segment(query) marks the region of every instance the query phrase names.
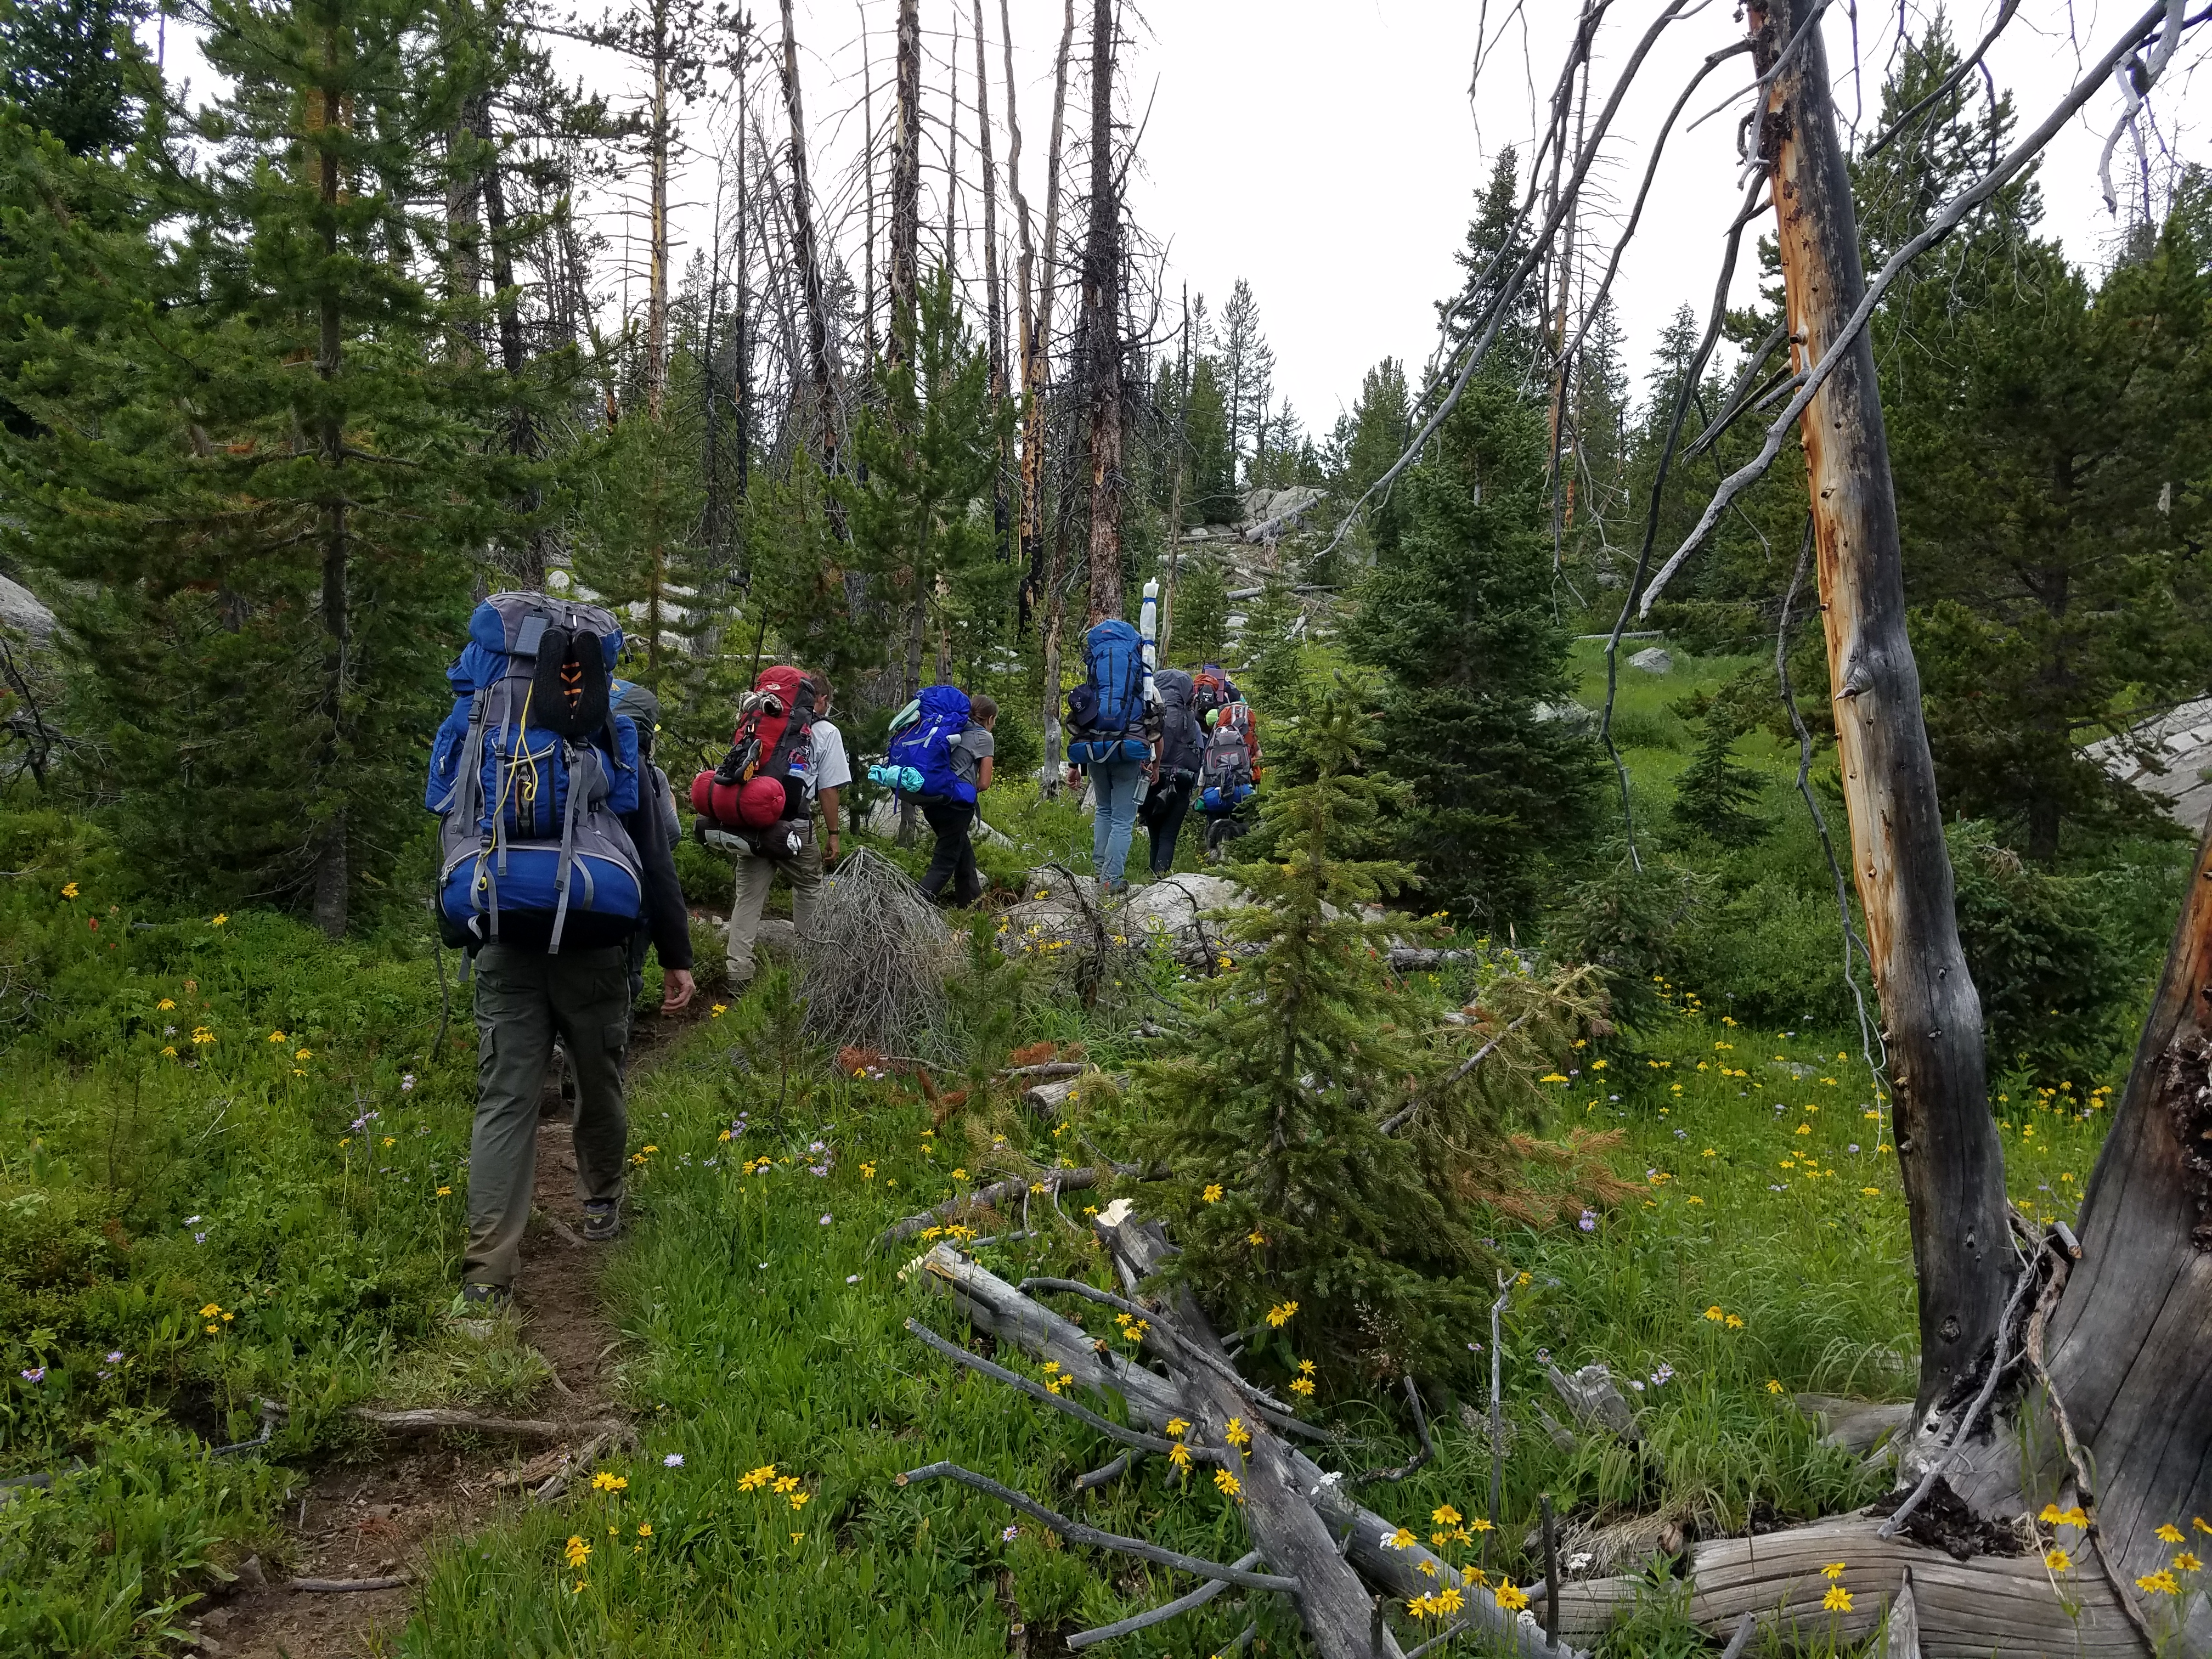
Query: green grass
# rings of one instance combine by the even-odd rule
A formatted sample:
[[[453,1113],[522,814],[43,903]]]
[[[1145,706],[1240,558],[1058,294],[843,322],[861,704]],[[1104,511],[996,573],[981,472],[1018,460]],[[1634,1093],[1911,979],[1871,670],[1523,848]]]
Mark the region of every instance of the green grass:
[[[1188,1587],[1126,1562],[1080,1559],[994,1504],[949,1486],[899,1489],[899,1472],[943,1457],[977,1468],[1101,1525],[1224,1559],[1244,1547],[1232,1509],[1209,1490],[1179,1492],[1154,1468],[1085,1498],[1070,1483],[1114,1450],[1087,1431],[935,1359],[901,1328],[908,1316],[957,1337],[960,1322],[872,1242],[889,1220],[990,1176],[1007,1156],[994,1134],[1050,1163],[1061,1141],[1004,1113],[930,1135],[922,1106],[889,1085],[837,1082],[807,1122],[725,1143],[735,1094],[712,1025],[644,1085],[637,1115],[660,1147],[638,1185],[639,1225],[607,1279],[632,1348],[623,1375],[647,1437],[619,1493],[589,1493],[458,1546],[441,1560],[402,1646],[417,1656],[517,1652],[1005,1653],[1016,1623],[1035,1632],[1104,1622]],[[1596,1058],[1559,1091],[1550,1122],[1619,1131],[1618,1164],[1644,1190],[1582,1229],[1498,1229],[1499,1252],[1522,1273],[1504,1322],[1504,1395],[1512,1428],[1493,1562],[1526,1583],[1537,1566],[1521,1547],[1543,1492],[1566,1514],[1610,1518],[1665,1510],[1709,1535],[1741,1529],[1753,1505],[1802,1519],[1866,1502],[1887,1480],[1818,1440],[1789,1396],[1801,1390],[1905,1398],[1915,1364],[1911,1263],[1893,1158],[1880,1151],[1869,1077],[1832,1035],[1757,1033],[1697,1010],[1689,994],[1667,987],[1672,1013],[1636,1055]],[[1480,1344],[1457,1397],[1434,1398],[1437,1461],[1401,1487],[1370,1489],[1368,1500],[1424,1532],[1437,1504],[1484,1515],[1490,1471],[1486,1435],[1459,1421],[1488,1364],[1486,1331],[1468,1332]],[[1637,1382],[1644,1449],[1590,1439],[1564,1453],[1544,1434],[1534,1408],[1561,1409],[1542,1379],[1541,1354],[1570,1369],[1595,1360]],[[2078,1186],[2102,1126],[2030,1104],[2011,1140],[2016,1194],[2051,1214]],[[1046,1222],[1047,1239],[980,1251],[999,1273],[1100,1273],[1084,1234]],[[1316,1402],[1360,1442],[1349,1462],[1402,1456],[1406,1426],[1363,1395]],[[1231,1597],[1164,1635],[1173,1653],[1211,1653],[1253,1616]],[[1612,1653],[1687,1652],[1680,1614],[1655,1601]],[[750,1470],[799,1476],[805,1505],[741,1486]],[[1267,1638],[1299,1651],[1280,1610],[1258,1609]],[[593,1547],[583,1571],[562,1559],[571,1535]]]

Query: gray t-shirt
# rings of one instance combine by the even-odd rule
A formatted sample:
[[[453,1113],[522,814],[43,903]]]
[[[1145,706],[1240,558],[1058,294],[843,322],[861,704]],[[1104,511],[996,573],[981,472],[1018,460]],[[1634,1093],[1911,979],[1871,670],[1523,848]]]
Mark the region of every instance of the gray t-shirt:
[[[973,787],[979,784],[981,761],[994,754],[994,739],[992,732],[979,725],[970,725],[951,745],[951,758],[956,775]]]

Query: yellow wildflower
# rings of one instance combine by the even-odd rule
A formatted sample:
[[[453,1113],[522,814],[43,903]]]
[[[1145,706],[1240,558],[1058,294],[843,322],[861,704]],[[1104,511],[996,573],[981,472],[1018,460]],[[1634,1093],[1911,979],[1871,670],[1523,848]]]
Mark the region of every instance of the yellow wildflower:
[[[157,1004],[157,1010],[164,1012],[173,1011],[177,1006],[172,999],[163,998]]]
[[[1212,1203],[1218,1201],[1223,1195],[1223,1187],[1218,1183],[1210,1183],[1204,1188],[1200,1195],[1202,1202]]]
[[[2184,1551],[2176,1555],[2172,1564],[2172,1569],[2177,1571],[2193,1572],[2199,1571],[2203,1564],[2193,1553]]]
[[[1824,1596],[1821,1605],[1824,1610],[1838,1613],[1850,1613],[1852,1609],[1851,1593],[1838,1584],[1830,1588]]]
[[[775,1478],[775,1465],[770,1464],[754,1468],[740,1478],[738,1485],[739,1491],[752,1491],[764,1486]]]
[[[1251,1440],[1250,1432],[1240,1417],[1233,1417],[1227,1420],[1224,1432],[1225,1440],[1231,1446],[1241,1449],[1249,1446]]]
[[[1387,1541],[1389,1547],[1403,1550],[1413,1547],[1417,1540],[1410,1529],[1401,1526]]]
[[[1455,1507],[1447,1503],[1437,1506],[1432,1512],[1432,1521],[1441,1525],[1455,1526],[1462,1521],[1463,1517]]]
[[[2054,1548],[2046,1553],[2044,1558],[2045,1565],[2052,1572],[2062,1573],[2069,1570],[2072,1565],[2069,1554],[2063,1549]]]
[[[594,1490],[613,1492],[626,1489],[628,1483],[627,1479],[604,1470],[594,1474],[590,1484]]]
[[[1507,1612],[1517,1612],[1528,1607],[1530,1599],[1526,1593],[1508,1582],[1496,1587],[1492,1591],[1498,1607]]]
[[[1190,1425],[1188,1420],[1178,1416],[1170,1419],[1164,1427],[1164,1431],[1170,1438],[1180,1438],[1188,1432]]]
[[[1723,1322],[1725,1317],[1724,1310],[1716,1304],[1705,1310],[1703,1316],[1707,1320],[1713,1322]]]
[[[1839,1580],[1847,1567],[1845,1563],[1838,1561],[1828,1564],[1821,1569],[1822,1576],[1832,1582]]]
[[[2161,1570],[2151,1574],[2136,1578],[2135,1582],[2137,1587],[2146,1592],[2174,1595],[2180,1595],[2180,1587],[2171,1571]]]
[[[580,1571],[592,1553],[592,1547],[579,1534],[570,1536],[564,1547],[564,1556],[568,1565],[573,1569]]]
[[[2184,1534],[2178,1527],[2171,1523],[2165,1523],[2157,1528],[2154,1535],[2162,1541],[2172,1544],[2179,1544],[2184,1541]]]
[[[1241,1491],[1241,1484],[1237,1476],[1225,1468],[1218,1468],[1214,1473],[1213,1480],[1218,1489],[1226,1497],[1237,1498]]]
[[[1291,1300],[1270,1308],[1266,1316],[1267,1323],[1271,1328],[1280,1328],[1297,1312],[1300,1304],[1296,1300]]]

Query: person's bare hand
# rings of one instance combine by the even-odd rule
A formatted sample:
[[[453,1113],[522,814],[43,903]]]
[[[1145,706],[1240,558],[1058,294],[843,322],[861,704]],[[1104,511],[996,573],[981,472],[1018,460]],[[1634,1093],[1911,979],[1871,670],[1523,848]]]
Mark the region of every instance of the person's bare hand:
[[[840,844],[837,832],[833,830],[829,833],[827,839],[825,859],[825,866],[833,865],[838,860],[840,854]]]
[[[664,974],[664,997],[661,1007],[662,1013],[673,1013],[687,1006],[695,994],[695,985],[691,971],[681,969],[669,969]]]

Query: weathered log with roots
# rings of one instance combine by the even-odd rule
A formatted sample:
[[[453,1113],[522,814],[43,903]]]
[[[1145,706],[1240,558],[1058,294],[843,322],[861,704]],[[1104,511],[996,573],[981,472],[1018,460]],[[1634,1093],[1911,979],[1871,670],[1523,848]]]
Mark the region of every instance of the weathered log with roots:
[[[1386,1605],[1461,1587],[1465,1601],[1459,1626],[1487,1639],[1491,1650],[1532,1659],[1579,1659],[1418,1543],[1397,1547],[1398,1525],[1356,1503],[1345,1490],[1354,1477],[1325,1470],[1287,1437],[1330,1437],[1288,1414],[1273,1395],[1240,1374],[1188,1291],[1146,1297],[1142,1286],[1171,1249],[1158,1224],[1137,1224],[1124,1200],[1110,1206],[1094,1223],[1127,1292],[1118,1298],[1073,1281],[1038,1280],[1017,1288],[942,1243],[912,1264],[979,1328],[1038,1361],[1055,1364],[1070,1389],[1055,1394],[916,1327],[916,1334],[945,1356],[1082,1421],[1126,1449],[1078,1487],[1104,1484],[1142,1455],[1175,1455],[1175,1448],[1232,1476],[1254,1550],[1237,1564],[1197,1561],[1072,1522],[1036,1500],[948,1463],[912,1470],[905,1480],[951,1479],[1001,1498],[1076,1542],[1136,1555],[1188,1571],[1202,1582],[1190,1593],[1143,1614],[1069,1638],[1078,1647],[1170,1620],[1204,1604],[1229,1587],[1291,1595],[1310,1638],[1325,1659],[1405,1659],[1385,1617]],[[1077,1294],[1139,1311],[1150,1326],[1141,1346],[1158,1370],[1113,1350],[1030,1292]],[[1119,1396],[1136,1429],[1114,1425],[1069,1395]],[[1243,1424],[1232,1444],[1230,1423]]]

